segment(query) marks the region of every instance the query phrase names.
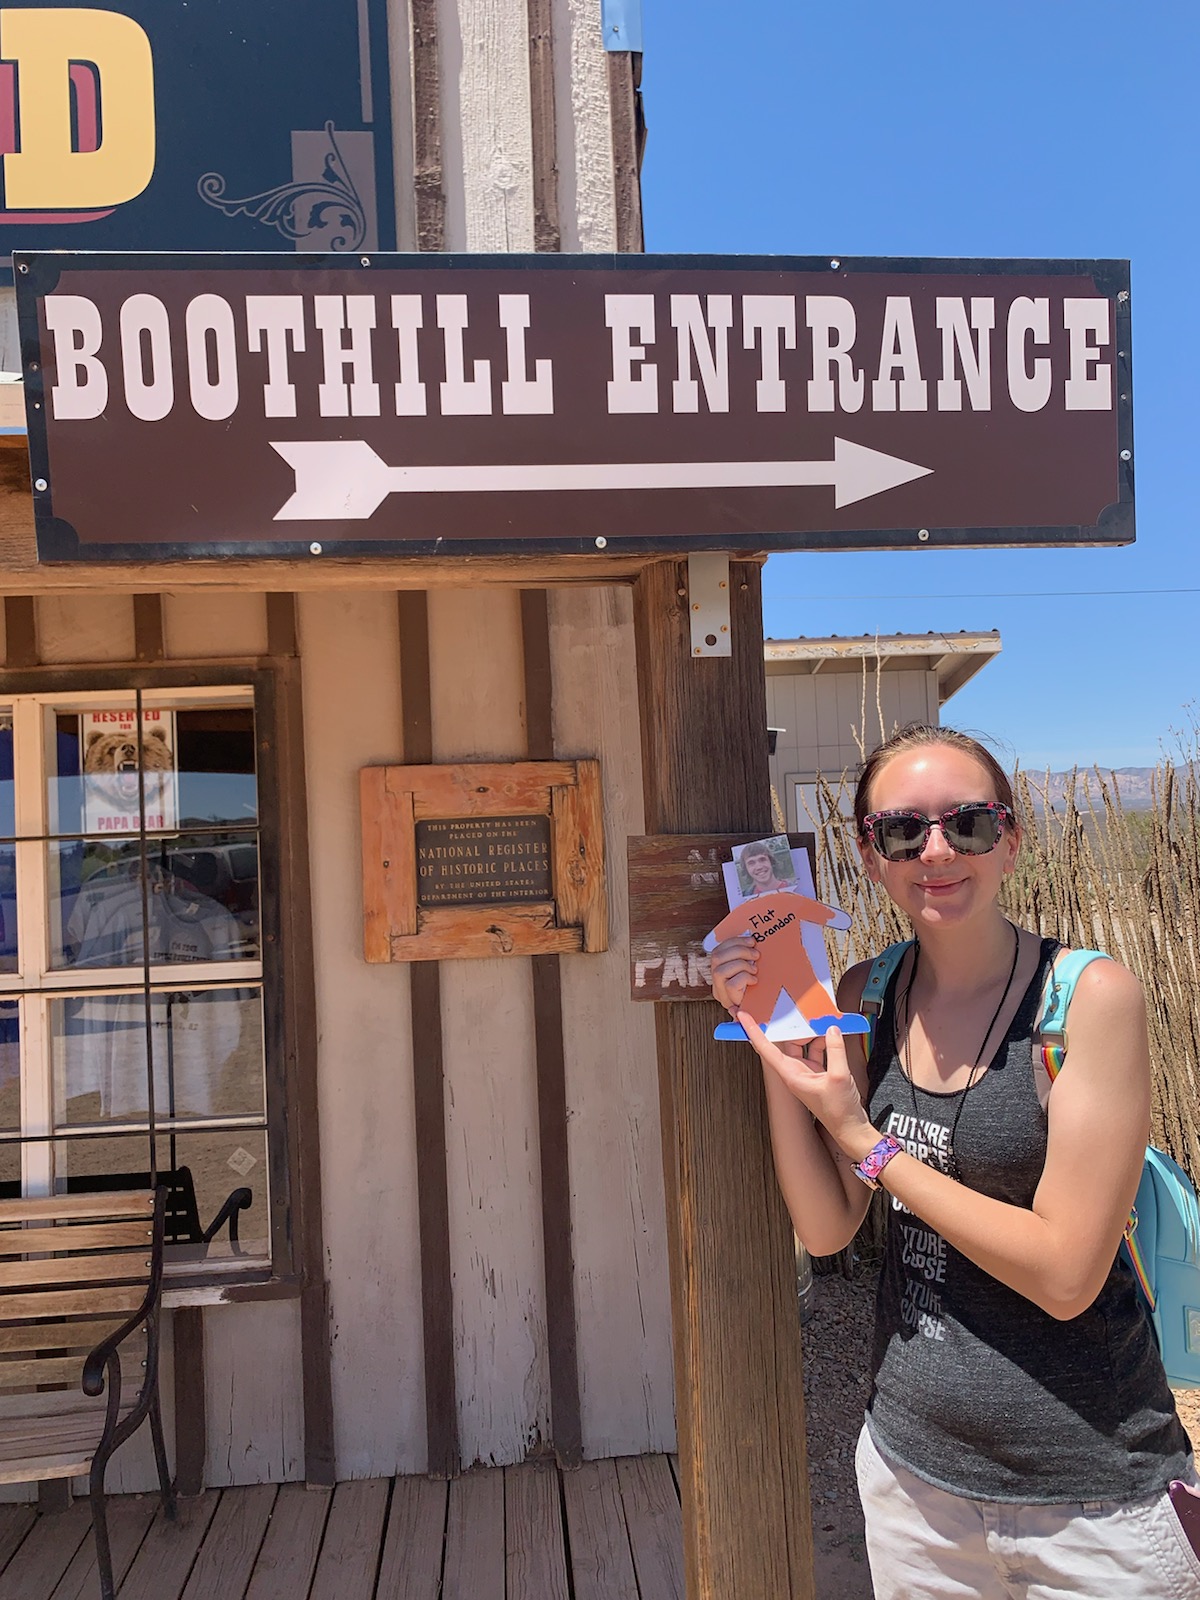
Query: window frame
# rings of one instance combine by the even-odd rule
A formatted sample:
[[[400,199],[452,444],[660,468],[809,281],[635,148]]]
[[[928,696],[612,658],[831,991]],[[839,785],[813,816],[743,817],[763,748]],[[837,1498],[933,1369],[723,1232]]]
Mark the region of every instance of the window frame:
[[[296,823],[303,827],[303,800],[283,793],[279,757],[286,708],[287,676],[298,677],[298,661],[277,667],[249,661],[228,661],[197,667],[162,664],[95,668],[71,666],[0,670],[0,700],[15,700],[22,696],[77,696],[250,688],[255,719],[258,808],[259,896],[265,1108],[270,1224],[270,1262],[242,1268],[225,1262],[201,1271],[179,1267],[170,1270],[163,1289],[167,1306],[269,1298],[301,1292],[303,1274],[299,1254],[299,1206],[293,1176],[300,1168],[294,1116],[288,1112],[296,1097],[293,1079],[298,1057],[292,1009],[284,992],[288,977],[283,937],[285,876],[283,856],[285,838],[295,839]],[[19,938],[44,937],[45,929],[29,930],[24,917],[19,923]]]

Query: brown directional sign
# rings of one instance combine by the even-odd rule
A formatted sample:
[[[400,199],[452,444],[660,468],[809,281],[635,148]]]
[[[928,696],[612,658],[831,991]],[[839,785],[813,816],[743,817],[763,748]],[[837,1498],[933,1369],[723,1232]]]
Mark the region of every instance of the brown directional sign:
[[[1127,542],[1134,536],[1128,273],[1126,263],[643,257],[368,257],[112,256],[62,253],[15,258],[39,548],[43,560],[276,554],[808,548]]]

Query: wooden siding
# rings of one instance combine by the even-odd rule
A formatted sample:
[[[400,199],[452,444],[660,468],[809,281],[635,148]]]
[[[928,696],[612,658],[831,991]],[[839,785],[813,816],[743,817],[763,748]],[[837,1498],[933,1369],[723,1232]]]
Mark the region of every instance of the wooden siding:
[[[527,959],[445,961],[441,965],[447,1144],[460,1446],[463,1463],[514,1463],[551,1436],[537,1139],[538,1135],[532,987]],[[430,594],[429,625],[434,761],[516,759],[525,755],[520,604],[517,594],[467,590]]]
[[[231,590],[220,595],[198,595],[190,593],[172,593],[164,595],[164,626],[167,657],[183,659],[216,659],[227,657],[266,655],[268,644],[265,597],[260,593]]]
[[[616,206],[607,58],[602,41],[598,0],[552,0],[555,71],[555,96],[562,250],[570,252],[610,251],[616,249]]]
[[[533,251],[534,247],[533,163],[526,0],[438,0],[438,22],[445,185],[447,196],[446,249],[493,252]]]
[[[357,792],[359,767],[395,759],[400,745],[399,666],[395,596],[385,591],[372,595],[303,595],[299,604],[308,776],[310,851],[317,958],[316,993],[319,1040],[319,1090],[325,1237],[331,1300],[336,1455],[339,1476],[351,1478],[425,1469],[420,1275],[408,976],[394,967],[370,966],[363,960]]]
[[[673,1448],[675,1441],[670,1310],[653,1010],[629,1002],[625,839],[643,831],[642,780],[630,593],[625,590],[599,588],[550,596],[555,752],[560,757],[595,753],[602,761],[611,945],[605,955],[563,958],[562,975],[573,1230],[584,1455],[595,1457]]]
[[[771,777],[790,829],[804,829],[809,825],[807,817],[797,818],[792,791],[795,777],[806,782],[816,771],[836,775],[859,766],[861,758],[857,734],[865,728],[865,746],[868,751],[896,727],[910,721],[938,721],[937,674],[923,670],[885,670],[877,679],[873,672],[867,672],[864,707],[864,680],[858,673],[780,673],[777,669],[765,676],[768,725],[779,729],[775,754],[770,761]],[[884,733],[880,733],[881,713]]]
[[[37,633],[40,664],[99,664],[133,661],[136,655],[132,597],[124,594],[44,595],[37,600]]]

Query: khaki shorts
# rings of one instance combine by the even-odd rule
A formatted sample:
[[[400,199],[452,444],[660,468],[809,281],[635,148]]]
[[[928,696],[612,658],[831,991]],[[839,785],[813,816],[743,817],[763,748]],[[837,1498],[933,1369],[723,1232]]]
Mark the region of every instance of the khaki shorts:
[[[982,1501],[954,1495],[931,1485],[879,1453],[865,1424],[857,1446],[856,1466],[866,1525],[866,1542],[876,1600],[1172,1600],[1200,1600],[1200,1561],[1191,1549],[1165,1492],[1130,1503],[1100,1502],[1028,1506]]]

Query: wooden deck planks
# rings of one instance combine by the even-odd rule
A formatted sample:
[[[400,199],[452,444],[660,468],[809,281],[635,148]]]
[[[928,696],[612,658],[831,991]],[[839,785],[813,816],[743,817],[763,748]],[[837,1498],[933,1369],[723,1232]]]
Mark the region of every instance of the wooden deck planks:
[[[506,1600],[568,1600],[568,1584],[558,1470],[553,1463],[529,1464],[504,1468],[504,1501]]]
[[[276,1485],[252,1485],[224,1492],[184,1591],[183,1600],[242,1600],[251,1577],[266,1531],[278,1491]]]
[[[372,1479],[341,1483],[336,1487],[312,1588],[310,1600],[372,1600],[388,1502],[389,1479]]]
[[[120,1600],[684,1600],[680,1506],[668,1456],[593,1461],[562,1474],[551,1462],[477,1470],[451,1482],[415,1477],[342,1483],[334,1490],[293,1484],[229,1488],[181,1504],[177,1524],[164,1520],[157,1495],[111,1496],[108,1515]],[[0,1600],[94,1600],[98,1585],[88,1503],[81,1498],[63,1515],[37,1516],[32,1506],[0,1506]]]
[[[120,1591],[120,1600],[179,1600],[218,1506],[220,1492],[208,1491],[196,1498],[180,1502],[175,1520],[171,1521],[159,1510],[139,1549]],[[23,1600],[34,1600],[31,1592]]]
[[[450,1482],[446,1535],[445,1566],[442,1600],[505,1600],[504,1478],[502,1472],[495,1469],[471,1472]]]
[[[36,1521],[36,1507],[26,1504],[0,1505],[0,1570],[6,1567]]]
[[[157,1494],[113,1496],[108,1500],[107,1515],[114,1580],[118,1588],[131,1565],[161,1504]],[[99,1588],[95,1543],[90,1528],[66,1571],[52,1592],[51,1600],[94,1600]],[[29,1600],[42,1600],[41,1596],[31,1596]]]
[[[70,1565],[83,1540],[90,1537],[90,1509],[86,1501],[76,1502],[65,1512],[39,1517],[0,1576],[0,1600],[41,1600],[41,1596],[49,1596]]]
[[[680,1504],[669,1463],[665,1456],[619,1457],[616,1467],[641,1600],[684,1600],[685,1588]]]
[[[394,1482],[381,1565],[375,1600],[438,1600],[441,1585],[448,1502],[448,1482],[426,1478],[400,1477]]]
[[[308,1595],[321,1544],[333,1491],[328,1487],[307,1487],[301,1484],[285,1484],[279,1489],[246,1600],[301,1600]]]
[[[608,1459],[583,1463],[578,1469],[562,1474],[575,1600],[639,1600],[638,1590],[615,1463]]]

